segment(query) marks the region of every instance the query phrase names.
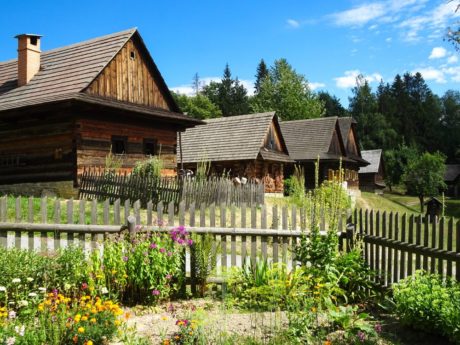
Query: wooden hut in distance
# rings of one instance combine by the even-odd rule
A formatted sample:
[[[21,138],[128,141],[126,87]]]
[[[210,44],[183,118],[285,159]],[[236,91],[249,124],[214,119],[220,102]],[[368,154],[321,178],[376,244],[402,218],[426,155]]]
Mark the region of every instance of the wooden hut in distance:
[[[381,194],[386,186],[384,180],[384,174],[385,174],[383,158],[382,151],[380,148],[375,150],[370,150],[362,151],[362,158],[371,163],[367,166],[359,168],[359,177],[360,189],[364,191],[368,191],[377,193]]]
[[[284,187],[284,166],[294,163],[288,153],[275,112],[225,117],[206,120],[206,124],[188,129],[182,135],[182,158],[178,155],[178,163],[183,165],[185,169],[196,170],[197,165],[201,160],[209,161],[211,165],[211,174],[220,175],[226,172],[232,177],[244,177],[252,180],[256,179],[264,183],[266,193],[283,193]]]
[[[45,189],[62,196],[71,196],[78,182],[78,176],[86,167],[104,166],[105,158],[110,151],[123,158],[123,167],[129,171],[137,161],[159,153],[166,162],[163,174],[175,174],[177,166],[176,157],[177,132],[202,123],[181,113],[137,29],[131,29],[64,47],[42,52],[40,35],[18,35],[18,58],[0,64],[0,193],[39,194]]]

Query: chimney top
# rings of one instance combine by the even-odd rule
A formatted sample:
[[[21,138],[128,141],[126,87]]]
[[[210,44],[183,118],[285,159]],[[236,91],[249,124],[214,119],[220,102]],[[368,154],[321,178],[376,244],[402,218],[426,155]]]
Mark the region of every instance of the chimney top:
[[[18,39],[18,86],[22,86],[27,84],[34,76],[40,69],[40,56],[41,52],[40,47],[40,41],[41,35],[31,34],[19,34],[14,37]]]

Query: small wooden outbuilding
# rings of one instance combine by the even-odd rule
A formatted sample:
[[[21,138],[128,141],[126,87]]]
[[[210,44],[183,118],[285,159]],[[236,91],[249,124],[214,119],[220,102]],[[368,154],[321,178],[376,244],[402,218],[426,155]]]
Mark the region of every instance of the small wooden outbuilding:
[[[362,167],[359,170],[359,179],[360,189],[364,191],[374,192],[381,193],[386,186],[384,180],[384,172],[385,174],[383,156],[381,149],[374,150],[367,150],[361,152],[362,158],[370,163],[368,166]]]
[[[430,216],[430,219],[434,219],[434,217],[440,217],[440,216],[442,212],[443,204],[440,200],[435,197],[431,197],[431,198],[423,204],[426,206],[426,216]]]
[[[458,198],[460,197],[460,164],[447,164],[446,167],[444,178],[444,182],[445,182],[447,186],[446,195],[449,196],[453,197]]]

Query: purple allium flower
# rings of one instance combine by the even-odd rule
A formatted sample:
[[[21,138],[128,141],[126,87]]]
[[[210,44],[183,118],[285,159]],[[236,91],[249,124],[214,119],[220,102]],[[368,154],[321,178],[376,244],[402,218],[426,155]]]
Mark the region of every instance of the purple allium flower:
[[[187,242],[187,243],[189,246],[193,245],[193,240],[191,239],[190,238]]]
[[[160,250],[158,250],[162,253],[165,253],[166,250],[164,248],[160,248]]]
[[[181,238],[180,237],[177,241],[177,243],[182,245],[184,242],[185,241]]]
[[[363,342],[366,340],[366,334],[364,332],[360,331],[358,331],[357,335],[360,341]]]
[[[157,244],[155,243],[151,243],[150,246],[151,249],[156,249],[157,248]]]
[[[160,291],[155,289],[155,290],[152,291],[152,295],[156,296],[160,295]]]
[[[375,324],[374,328],[377,333],[381,333],[382,332],[382,328],[381,324],[377,323],[378,324]]]
[[[124,262],[127,262],[128,260],[128,256],[124,256],[123,259]]]

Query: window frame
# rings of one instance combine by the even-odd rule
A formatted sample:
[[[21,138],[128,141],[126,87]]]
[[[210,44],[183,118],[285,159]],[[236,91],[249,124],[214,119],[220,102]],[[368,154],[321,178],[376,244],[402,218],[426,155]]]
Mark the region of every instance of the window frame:
[[[116,155],[120,155],[127,154],[127,148],[128,138],[125,136],[120,136],[112,135],[111,138],[111,153]],[[117,152],[117,142],[122,142],[124,151],[122,152]]]

